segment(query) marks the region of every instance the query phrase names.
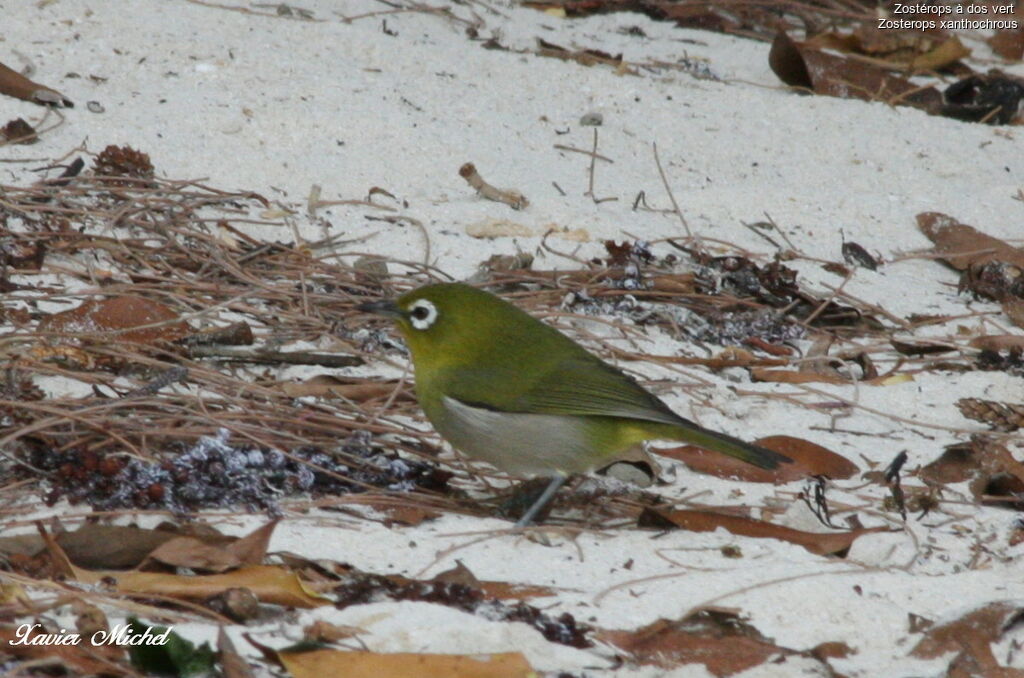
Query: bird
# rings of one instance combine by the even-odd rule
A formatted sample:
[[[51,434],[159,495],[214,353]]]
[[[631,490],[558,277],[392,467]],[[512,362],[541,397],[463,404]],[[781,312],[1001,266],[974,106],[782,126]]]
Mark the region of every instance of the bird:
[[[417,401],[435,430],[455,448],[471,459],[483,461],[513,476],[543,476],[551,479],[542,493],[516,523],[517,528],[529,525],[551,500],[568,477],[612,464],[635,446],[649,440],[682,441],[722,453],[768,470],[792,461],[784,455],[707,428],[681,416],[622,371],[593,354],[565,334],[496,295],[464,283],[430,283],[393,298],[359,304],[359,310],[393,319],[411,354]]]

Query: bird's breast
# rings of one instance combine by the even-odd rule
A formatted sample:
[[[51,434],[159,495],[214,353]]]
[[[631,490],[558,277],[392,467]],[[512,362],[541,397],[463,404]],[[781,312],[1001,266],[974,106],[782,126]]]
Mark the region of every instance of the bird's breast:
[[[465,403],[448,396],[442,396],[433,408],[425,406],[424,410],[437,431],[455,447],[471,458],[488,462],[498,468],[515,475],[549,475],[556,472],[573,473],[590,470],[605,460],[607,451],[595,435],[590,422],[586,417],[504,412]]]

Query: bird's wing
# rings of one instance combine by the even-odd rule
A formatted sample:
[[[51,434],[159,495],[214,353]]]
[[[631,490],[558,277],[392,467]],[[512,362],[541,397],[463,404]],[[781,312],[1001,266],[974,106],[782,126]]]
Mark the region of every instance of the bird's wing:
[[[624,417],[675,425],[691,423],[679,416],[628,376],[604,362],[590,356],[568,358],[546,366],[540,377],[530,378],[515,370],[499,370],[457,369],[449,375],[445,392],[463,402],[502,411],[539,414]],[[495,384],[506,384],[507,392],[495,394]]]

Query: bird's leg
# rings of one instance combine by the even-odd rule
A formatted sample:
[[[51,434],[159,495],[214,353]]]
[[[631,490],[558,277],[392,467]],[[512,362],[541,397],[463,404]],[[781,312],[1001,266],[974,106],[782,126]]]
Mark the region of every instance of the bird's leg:
[[[559,474],[552,477],[550,482],[537,499],[515,524],[516,527],[523,527],[528,526],[539,513],[548,505],[562,485],[566,482],[567,476],[563,474]]]

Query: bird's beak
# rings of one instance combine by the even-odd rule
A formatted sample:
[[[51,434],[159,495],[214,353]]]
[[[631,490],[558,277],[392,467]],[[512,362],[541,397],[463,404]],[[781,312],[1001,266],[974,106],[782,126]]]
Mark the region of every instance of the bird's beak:
[[[358,310],[365,312],[394,317],[400,317],[404,314],[393,300],[383,300],[381,301],[363,303],[357,306]]]

